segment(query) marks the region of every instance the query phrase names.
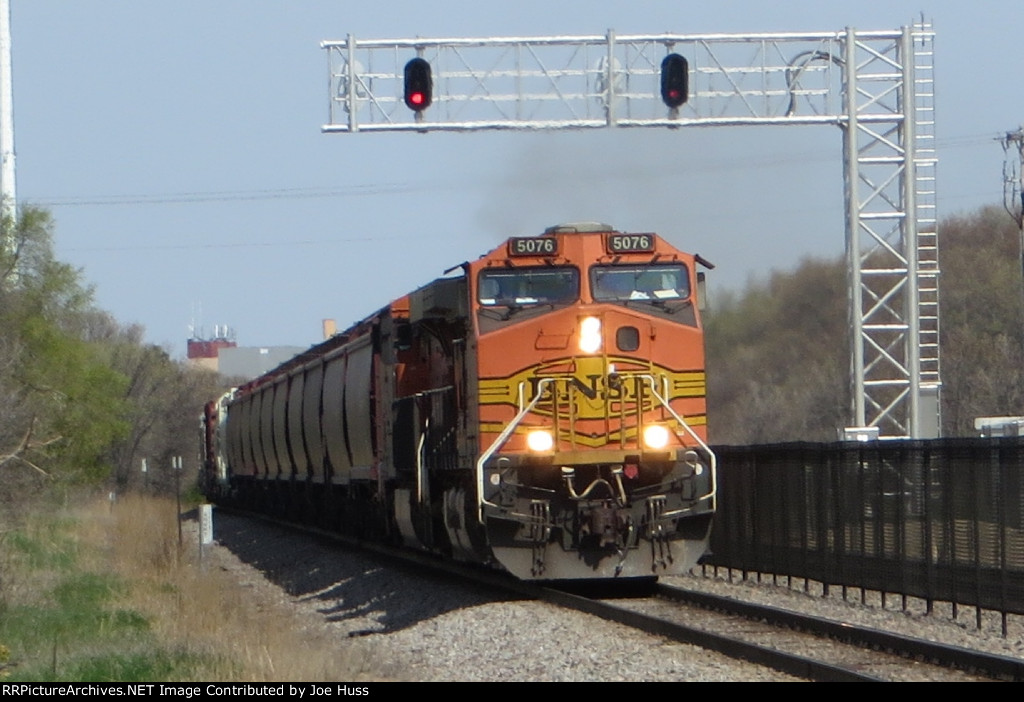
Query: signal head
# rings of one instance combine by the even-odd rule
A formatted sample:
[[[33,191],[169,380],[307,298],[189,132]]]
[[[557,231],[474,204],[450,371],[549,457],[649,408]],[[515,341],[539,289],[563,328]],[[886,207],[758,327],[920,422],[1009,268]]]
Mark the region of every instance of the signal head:
[[[407,62],[404,69],[404,103],[412,110],[418,113],[429,107],[432,101],[432,75],[430,63],[423,58],[417,57]]]
[[[660,87],[662,100],[669,108],[676,109],[686,102],[688,98],[688,63],[685,57],[675,53],[671,53],[664,58],[661,65],[661,82]]]

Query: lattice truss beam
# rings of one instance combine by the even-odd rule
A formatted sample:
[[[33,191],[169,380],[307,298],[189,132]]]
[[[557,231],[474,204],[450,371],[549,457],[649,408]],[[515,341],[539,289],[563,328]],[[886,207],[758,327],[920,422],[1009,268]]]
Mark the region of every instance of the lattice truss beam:
[[[937,432],[938,364],[938,303],[934,203],[934,148],[930,26],[921,24],[892,31],[758,34],[552,36],[544,37],[355,40],[327,41],[329,110],[324,132],[583,129],[588,128],[832,124],[843,130],[847,250],[850,275],[850,316],[853,328],[851,374],[854,424],[879,427],[882,436],[921,436]],[[674,51],[689,61],[689,100],[678,110],[669,109],[660,99],[660,68],[663,58]],[[406,107],[403,96],[404,65],[416,55],[430,62],[434,84],[432,105],[420,113]]]
[[[611,32],[603,36],[468,39],[347,40],[321,43],[329,58],[330,113],[324,131],[598,128],[609,126],[667,126],[787,122],[835,122],[843,107],[837,88],[841,74],[838,63],[817,61],[816,56],[835,55],[844,38],[839,34],[675,35],[617,36]],[[660,63],[672,51],[685,55],[691,66],[690,100],[674,117],[659,96]],[[427,59],[434,70],[434,103],[419,119],[403,103],[403,67],[414,55]]]

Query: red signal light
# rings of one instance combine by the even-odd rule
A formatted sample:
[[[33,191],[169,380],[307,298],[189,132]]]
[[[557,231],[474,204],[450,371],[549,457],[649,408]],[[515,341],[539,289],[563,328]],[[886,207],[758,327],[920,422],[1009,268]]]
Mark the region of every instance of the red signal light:
[[[667,55],[663,60],[661,66],[661,96],[664,103],[672,109],[676,109],[686,102],[688,98],[688,62],[684,57],[675,53]]]
[[[432,77],[430,64],[424,59],[418,57],[411,59],[404,67],[404,102],[412,110],[420,112],[430,106],[432,99]]]

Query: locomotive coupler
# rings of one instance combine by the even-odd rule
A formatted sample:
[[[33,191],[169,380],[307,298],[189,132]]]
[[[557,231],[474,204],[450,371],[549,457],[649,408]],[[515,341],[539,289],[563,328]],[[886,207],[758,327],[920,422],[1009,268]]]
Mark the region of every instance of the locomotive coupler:
[[[596,537],[599,547],[603,548],[607,546],[620,546],[619,529],[619,518],[617,510],[609,501],[598,506],[594,506],[585,511],[581,511],[581,518],[580,533],[581,537],[591,536]]]

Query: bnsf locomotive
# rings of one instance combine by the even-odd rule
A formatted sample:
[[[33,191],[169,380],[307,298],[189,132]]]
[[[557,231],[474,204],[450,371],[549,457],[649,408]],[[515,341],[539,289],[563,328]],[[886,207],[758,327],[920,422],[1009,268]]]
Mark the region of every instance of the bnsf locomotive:
[[[646,577],[686,572],[705,552],[716,501],[716,459],[707,446],[703,336],[698,306],[699,256],[682,253],[654,234],[617,232],[603,224],[555,226],[541,236],[512,238],[488,254],[394,302],[354,326],[207,405],[204,414],[202,488],[213,501],[271,512],[366,539],[401,543],[456,559],[490,564],[524,579],[576,579]]]

